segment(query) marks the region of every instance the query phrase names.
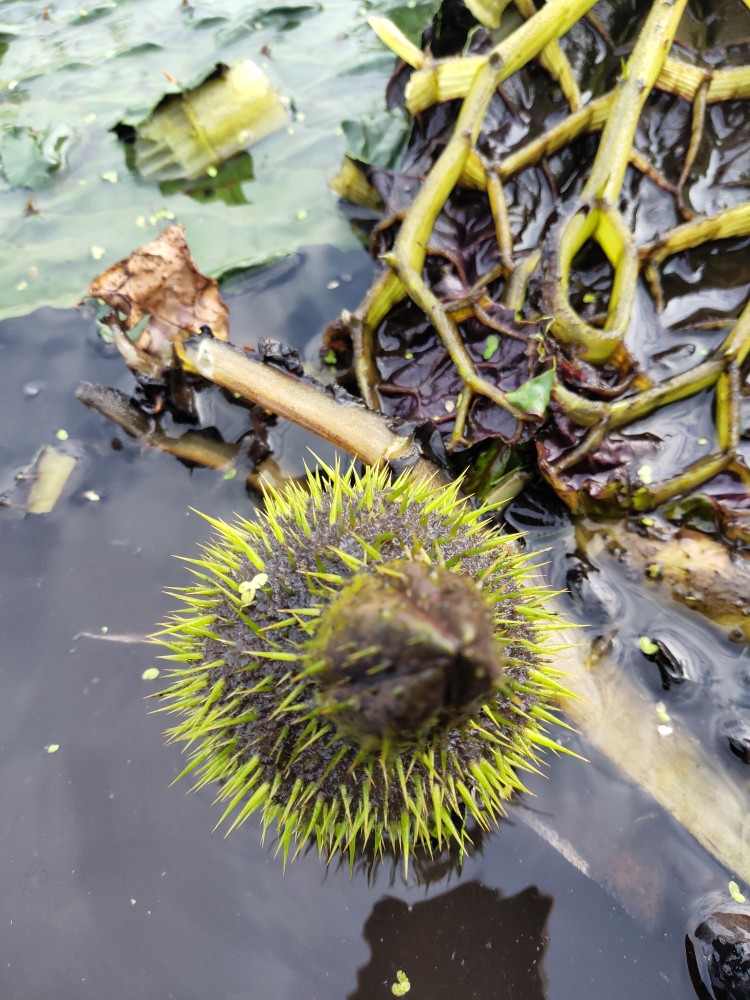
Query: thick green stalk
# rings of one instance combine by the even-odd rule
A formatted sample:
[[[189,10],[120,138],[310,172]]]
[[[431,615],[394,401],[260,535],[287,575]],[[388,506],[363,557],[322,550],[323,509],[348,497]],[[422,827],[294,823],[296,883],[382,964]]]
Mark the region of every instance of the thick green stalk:
[[[643,107],[658,78],[688,0],[655,0],[624,71],[615,88],[595,159],[588,179],[571,214],[551,235],[546,252],[545,272],[546,276],[545,302],[553,318],[552,331],[559,341],[576,346],[583,359],[598,363],[606,362],[621,346],[629,323],[638,275],[638,261],[634,239],[616,207],[633,147],[634,136]],[[568,300],[569,275],[575,256],[591,238],[600,244],[615,271],[607,318],[602,329],[592,326],[577,314]]]
[[[591,173],[581,195],[583,202],[598,199],[616,205],[628,163],[637,125],[645,103],[656,83],[672,43],[686,5],[687,0],[656,0],[641,30],[623,76],[619,79],[615,88],[610,114],[603,130],[600,143]]]
[[[458,181],[469,154],[477,139],[488,108],[499,84],[537,55],[547,42],[562,35],[594,5],[594,0],[551,0],[545,6],[496,47],[478,71],[460,111],[454,131],[446,147],[426,178],[403,223],[395,247],[395,253],[402,263],[419,274],[424,263],[429,239],[437,217]]]

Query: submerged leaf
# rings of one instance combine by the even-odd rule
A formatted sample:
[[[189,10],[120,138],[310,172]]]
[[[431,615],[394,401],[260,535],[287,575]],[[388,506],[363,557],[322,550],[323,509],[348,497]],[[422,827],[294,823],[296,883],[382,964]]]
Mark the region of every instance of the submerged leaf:
[[[73,131],[64,124],[60,124],[42,132],[38,132],[28,127],[5,127],[0,135],[0,166],[5,179],[11,187],[38,189],[47,185],[55,173],[65,166],[66,157],[74,135]]]

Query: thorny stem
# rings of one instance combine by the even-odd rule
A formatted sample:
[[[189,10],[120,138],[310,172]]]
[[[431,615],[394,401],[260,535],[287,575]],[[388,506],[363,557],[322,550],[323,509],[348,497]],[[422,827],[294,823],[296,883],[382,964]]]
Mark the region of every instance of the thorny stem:
[[[699,89],[707,84],[706,100],[707,104],[736,99],[746,99],[750,97],[750,67],[738,67],[730,69],[710,70],[694,66],[672,57],[667,57],[655,85],[657,89],[693,102]],[[474,55],[462,58],[451,57],[426,64],[411,77],[411,101],[407,100],[408,110],[413,114],[423,111],[432,104],[441,101],[465,98],[474,74],[487,60],[487,56]]]
[[[517,7],[529,20],[487,55],[418,60],[412,52],[409,62],[416,68],[407,87],[407,105],[413,113],[435,101],[464,97],[452,135],[404,217],[393,251],[384,258],[387,267],[353,318],[355,369],[363,396],[371,406],[377,406],[374,331],[394,304],[407,294],[430,319],[465,384],[450,446],[461,443],[474,394],[484,395],[523,420],[499,390],[477,374],[457,326],[462,316],[456,305],[444,305],[430,289],[422,273],[435,221],[457,183],[487,191],[496,231],[500,277],[504,277],[503,303],[518,311],[525,304],[528,281],[538,264],[544,276],[543,303],[556,337],[590,362],[629,362],[624,346],[639,270],[643,270],[658,304],[662,302],[657,267],[670,255],[706,242],[750,233],[750,203],[719,211],[713,218],[693,219],[639,249],[616,204],[629,163],[653,175],[634,145],[637,123],[654,86],[694,102],[691,138],[678,183],[670,187],[682,212],[688,215],[681,191],[697,155],[707,105],[729,97],[750,97],[750,66],[715,71],[691,66],[668,55],[687,0],[655,0],[615,89],[580,108],[575,90],[562,85],[569,64],[558,61],[556,39],[592,5],[550,3],[534,14],[532,0],[518,0]],[[645,490],[649,504],[689,483],[707,478],[714,466],[733,463],[736,393],[730,390],[749,351],[748,313],[745,309],[725,343],[707,361],[656,386],[640,376],[633,383],[640,391],[611,403],[588,400],[556,381],[552,396],[574,422],[594,429],[557,466],[558,473],[573,466],[600,445],[607,431],[630,424],[664,406],[715,386],[717,390],[716,425],[720,455],[707,458],[671,482]],[[541,249],[515,260],[503,182],[530,165],[535,165],[585,132],[603,131],[595,161],[579,199],[551,231]],[[496,163],[484,162],[475,145],[490,102],[500,82],[540,52],[568,98],[572,112],[546,132]],[[568,278],[576,255],[591,238],[600,244],[615,272],[603,329],[591,325],[575,312],[567,298]],[[498,12],[492,4],[472,4],[473,11],[493,24]],[[480,302],[473,302],[473,314],[482,321]],[[464,303],[472,310],[472,295]]]
[[[476,73],[458,116],[454,131],[445,148],[425,179],[404,220],[388,263],[401,282],[403,295],[407,294],[432,320],[464,382],[466,395],[483,394],[518,417],[522,417],[497,388],[478,374],[455,326],[439,300],[429,289],[422,276],[422,272],[434,223],[460,178],[468,158],[476,143],[484,117],[499,84],[537,54],[548,42],[566,32],[593,5],[594,0],[552,0],[496,47]],[[376,326],[375,317],[382,309],[371,299],[368,311],[359,313],[362,342],[370,342]],[[465,421],[456,419],[453,439],[455,445],[462,440]]]

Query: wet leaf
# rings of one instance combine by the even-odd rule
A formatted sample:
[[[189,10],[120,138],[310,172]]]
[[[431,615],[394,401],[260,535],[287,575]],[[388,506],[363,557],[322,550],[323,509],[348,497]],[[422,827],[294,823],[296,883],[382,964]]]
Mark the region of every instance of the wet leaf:
[[[328,186],[339,167],[346,143],[338,125],[374,107],[393,70],[394,60],[373,35],[365,19],[375,11],[393,17],[417,39],[438,3],[378,0],[355,6],[348,0],[278,6],[257,0],[223,0],[214,4],[166,4],[161,0],[138,0],[136,17],[131,0],[112,0],[82,18],[77,4],[50,5],[51,21],[43,20],[36,0],[5,0],[2,6],[3,31],[0,37],[3,81],[14,83],[0,106],[0,128],[32,128],[37,136],[47,135],[64,121],[77,140],[68,147],[65,165],[51,171],[35,196],[33,211],[25,214],[17,193],[0,177],[0,317],[25,314],[43,305],[74,306],[96,271],[89,252],[92,246],[105,246],[110,262],[125,257],[133,247],[158,235],[159,210],[169,211],[185,225],[204,273],[217,277],[239,268],[267,263],[307,245],[329,244],[352,249],[359,244],[344,215],[337,213]],[[171,88],[175,93],[210,74],[219,61],[230,65],[248,57],[258,64],[279,94],[292,105],[292,124],[254,147],[254,168],[212,200],[194,196],[205,189],[199,180],[192,189],[160,192],[157,183],[141,179],[111,131],[119,121],[140,122]],[[295,216],[303,207],[309,213],[302,222]],[[101,178],[117,173],[117,185]]]
[[[550,369],[546,372],[530,380],[506,396],[508,402],[527,413],[541,417],[545,415],[555,377],[555,369]]]
[[[341,126],[347,141],[346,154],[356,161],[383,168],[395,168],[400,161],[410,132],[410,121],[403,109],[386,109],[380,114],[361,119],[344,121]]]
[[[139,370],[153,358],[163,367],[171,367],[174,342],[183,338],[186,332],[197,332],[203,325],[208,326],[216,337],[226,340],[228,329],[228,313],[215,280],[203,276],[198,270],[188,247],[183,226],[176,225],[169,228],[156,240],[143,246],[96,278],[89,286],[88,295],[107,304],[114,312],[110,325],[118,345],[130,366]],[[125,330],[138,332],[136,341],[125,343],[118,336],[121,315]]]
[[[5,127],[0,134],[0,166],[5,179],[11,187],[33,189],[40,189],[51,183],[53,176],[65,166],[68,153],[74,137],[72,130],[62,123],[40,132],[27,127]]]
[[[444,439],[449,439],[454,429],[456,411],[464,388],[461,378],[424,315],[413,305],[407,304],[394,311],[379,332],[379,366],[383,379],[379,386],[383,409],[400,423],[432,423]],[[541,414],[532,412],[522,426],[509,411],[478,395],[471,402],[463,444],[470,445],[493,439],[519,444],[530,439],[542,421],[551,382],[551,371],[541,375],[541,383],[535,375],[541,363],[538,350],[528,350],[547,325],[519,321],[513,311],[496,304],[488,303],[486,315],[493,324],[491,335],[498,341],[490,357],[486,359],[488,330],[484,323],[472,316],[460,324],[461,335],[471,360],[480,374],[510,397],[520,390],[524,401],[541,406]],[[456,285],[457,294],[461,295],[461,287]],[[446,284],[453,278],[447,275]]]

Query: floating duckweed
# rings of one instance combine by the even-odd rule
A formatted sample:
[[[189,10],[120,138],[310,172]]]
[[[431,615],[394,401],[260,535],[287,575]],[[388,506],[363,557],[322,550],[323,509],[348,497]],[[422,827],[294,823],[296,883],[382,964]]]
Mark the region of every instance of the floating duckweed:
[[[394,996],[403,996],[410,991],[411,985],[409,979],[403,971],[398,970],[396,974],[396,982],[391,987],[391,991]]]

